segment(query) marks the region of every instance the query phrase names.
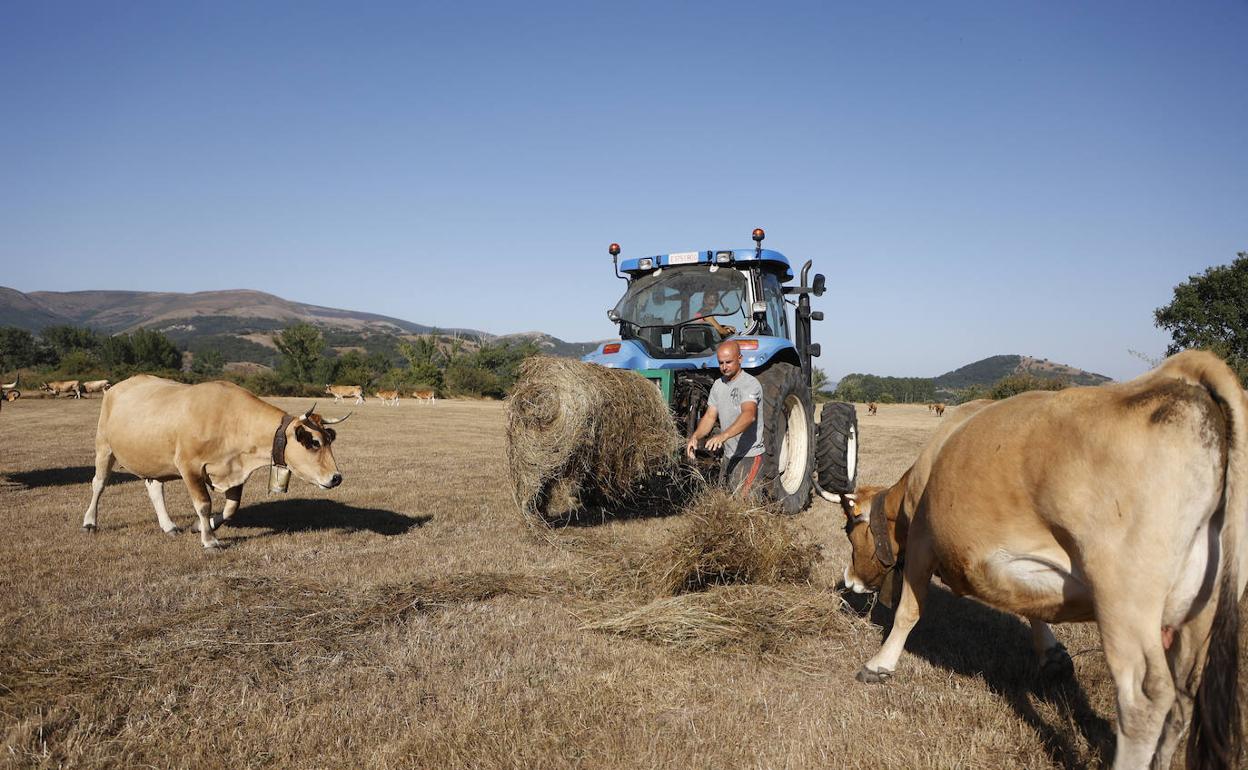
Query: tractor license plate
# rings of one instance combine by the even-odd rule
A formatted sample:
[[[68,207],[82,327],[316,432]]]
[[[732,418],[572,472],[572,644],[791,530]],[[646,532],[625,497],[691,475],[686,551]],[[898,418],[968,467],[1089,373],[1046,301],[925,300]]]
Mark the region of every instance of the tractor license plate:
[[[668,265],[696,264],[699,260],[699,252],[688,252],[684,253],[674,253],[669,255],[668,260]]]

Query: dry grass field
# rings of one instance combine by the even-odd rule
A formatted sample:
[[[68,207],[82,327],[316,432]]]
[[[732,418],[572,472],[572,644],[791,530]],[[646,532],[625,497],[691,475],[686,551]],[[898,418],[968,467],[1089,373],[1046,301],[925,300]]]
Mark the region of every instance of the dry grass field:
[[[341,426],[335,451],[345,483],[331,492],[294,480],[288,495],[268,495],[263,471],[253,476],[236,519],[219,532],[228,549],[205,553],[193,533],[167,537],[159,529],[142,484],[120,472],[103,495],[97,535],[78,529],[90,492],[93,435],[100,400],[19,400],[0,412],[0,764],[16,767],[313,767],[1034,768],[1099,766],[1113,751],[1113,692],[1094,627],[1059,627],[1056,632],[1074,656],[1077,681],[1063,688],[1040,690],[1022,622],[937,589],[893,681],[880,687],[858,684],[852,674],[878,648],[890,612],[841,598],[835,591],[846,549],[840,510],[820,501],[787,523],[824,554],[807,583],[716,588],[672,599],[636,577],[682,526],[681,516],[595,520],[548,530],[530,528],[515,509],[505,471],[502,404],[455,401],[385,407],[372,400]],[[883,406],[876,417],[861,413],[862,483],[891,483],[907,467],[938,420],[922,406]],[[182,525],[194,519],[184,487],[167,484],[168,509]],[[276,399],[288,412],[303,411],[307,402]],[[648,606],[649,626],[624,622]],[[346,409],[322,403],[320,411],[334,417]]]

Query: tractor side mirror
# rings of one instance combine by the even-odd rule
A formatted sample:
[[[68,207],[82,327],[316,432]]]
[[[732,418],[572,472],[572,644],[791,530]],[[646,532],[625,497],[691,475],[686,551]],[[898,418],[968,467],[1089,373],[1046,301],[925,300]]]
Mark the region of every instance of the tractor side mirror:
[[[812,283],[812,293],[817,297],[822,296],[826,290],[826,277],[822,274],[816,274]]]
[[[821,345],[818,343],[812,343],[808,345],[808,352],[811,357],[819,357],[821,354]]]

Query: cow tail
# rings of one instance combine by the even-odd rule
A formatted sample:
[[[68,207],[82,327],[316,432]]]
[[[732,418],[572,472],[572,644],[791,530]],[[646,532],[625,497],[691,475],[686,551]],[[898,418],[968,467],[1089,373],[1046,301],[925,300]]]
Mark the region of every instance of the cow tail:
[[[1187,766],[1193,770],[1207,768],[1220,770],[1239,767],[1242,739],[1239,685],[1239,599],[1244,589],[1244,528],[1248,523],[1248,410],[1241,382],[1225,363],[1210,353],[1190,351],[1171,358],[1162,368],[1181,362],[1182,378],[1196,381],[1207,390],[1220,407],[1227,423],[1228,445],[1221,513],[1222,573],[1206,659],[1195,699],[1191,729],[1187,749]]]

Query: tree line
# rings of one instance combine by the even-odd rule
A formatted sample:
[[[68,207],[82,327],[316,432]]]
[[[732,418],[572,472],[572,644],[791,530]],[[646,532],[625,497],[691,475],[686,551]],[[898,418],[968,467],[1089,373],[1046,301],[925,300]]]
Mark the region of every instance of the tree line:
[[[25,381],[64,379],[111,379],[114,383],[138,373],[151,373],[186,382],[226,378],[262,395],[314,396],[323,393],[326,384],[363,385],[367,391],[431,387],[442,395],[504,398],[516,380],[521,361],[540,352],[535,343],[488,343],[452,336],[433,335],[399,340],[393,352],[352,350],[337,352],[328,347],[323,331],[308,323],[295,323],[274,336],[276,368],[227,373],[222,348],[194,340],[186,352],[160,331],[141,329],[129,334],[106,335],[88,328],[65,325],[48,327],[37,335],[16,327],[0,327],[0,373],[7,377],[21,376]]]

